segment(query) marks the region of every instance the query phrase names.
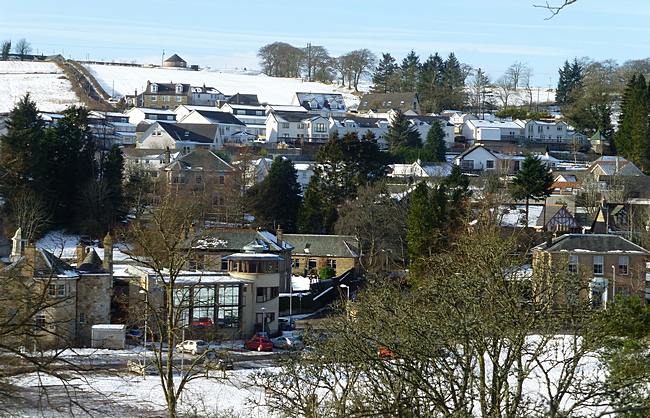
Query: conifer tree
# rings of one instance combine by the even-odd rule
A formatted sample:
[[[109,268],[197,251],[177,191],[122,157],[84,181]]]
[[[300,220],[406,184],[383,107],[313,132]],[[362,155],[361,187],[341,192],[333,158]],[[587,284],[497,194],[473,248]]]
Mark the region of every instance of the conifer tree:
[[[431,202],[431,195],[430,190],[426,183],[421,182],[414,189],[409,198],[409,208],[407,218],[407,245],[409,257],[412,262],[416,259],[430,255],[433,245],[433,241],[435,232],[434,227],[434,218],[435,214]]]
[[[391,154],[403,158],[409,151],[420,147],[421,143],[421,139],[418,131],[401,111],[397,111],[391,123],[385,136],[388,143]]]
[[[446,144],[445,143],[445,133],[440,122],[434,121],[427,134],[426,142],[422,148],[420,156],[421,160],[429,162],[441,162],[445,161]]]
[[[401,66],[401,91],[406,92],[415,92],[417,88],[419,72],[420,72],[420,65],[419,58],[416,53],[412,50],[403,60]]]
[[[417,89],[420,97],[421,107],[427,112],[437,111],[441,110],[441,104],[443,99],[442,94],[442,89],[444,66],[444,62],[437,52],[433,55],[430,55],[428,59],[422,64]]]
[[[560,104],[564,105],[573,103],[576,99],[578,91],[582,84],[584,68],[576,58],[574,58],[573,62],[565,61],[563,67],[558,70],[559,74],[559,79],[556,94],[556,101]]]
[[[650,133],[648,115],[650,111],[650,97],[645,78],[642,74],[632,76],[625,89],[621,106],[621,112],[619,120],[619,127],[618,131],[615,135],[614,141],[617,151],[645,171],[650,170]]]
[[[324,234],[330,233],[337,218],[336,209],[330,202],[326,200],[321,190],[318,176],[313,176],[310,180],[309,184],[304,194],[303,202],[298,219],[298,229],[301,233]]]
[[[373,74],[372,80],[373,84],[372,91],[378,93],[387,93],[396,91],[399,87],[396,83],[397,71],[399,68],[394,57],[392,57],[390,53],[384,53]]]
[[[521,164],[521,168],[513,180],[511,194],[514,199],[525,199],[526,212],[525,222],[528,227],[529,211],[529,199],[540,200],[550,195],[553,178],[551,173],[541,160],[537,156],[528,155]]]
[[[250,211],[255,216],[257,225],[268,229],[274,229],[280,225],[287,231],[292,232],[296,230],[296,224],[301,202],[301,188],[297,181],[297,174],[292,162],[281,157],[276,157],[268,174],[262,182],[249,189],[248,194]]]

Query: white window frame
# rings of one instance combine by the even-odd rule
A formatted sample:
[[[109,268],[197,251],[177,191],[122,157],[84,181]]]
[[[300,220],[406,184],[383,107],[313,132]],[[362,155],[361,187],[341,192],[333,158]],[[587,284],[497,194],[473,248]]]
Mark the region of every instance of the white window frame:
[[[593,266],[592,270],[594,275],[601,276],[604,274],[604,256],[600,255],[594,255],[593,258]],[[597,269],[597,267],[598,266],[601,268]]]

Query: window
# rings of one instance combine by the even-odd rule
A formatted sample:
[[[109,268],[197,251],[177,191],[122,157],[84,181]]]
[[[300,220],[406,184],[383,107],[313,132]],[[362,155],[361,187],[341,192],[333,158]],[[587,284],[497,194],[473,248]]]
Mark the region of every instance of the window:
[[[315,132],[326,132],[325,125],[324,123],[317,123],[315,128]]]
[[[156,102],[157,100],[157,96],[153,95],[151,97],[150,95],[150,99],[152,102]]]
[[[289,134],[288,133],[284,133],[286,134],[283,134],[284,139],[285,138],[289,138]]]
[[[80,313],[79,316],[79,322],[80,324],[84,324],[86,321],[86,317],[85,313]]]
[[[327,266],[331,267],[334,270],[336,270],[337,266],[337,260],[335,259],[327,259]]]
[[[228,285],[219,287],[218,303],[221,306],[239,306],[239,285]]]
[[[603,256],[593,256],[593,273],[596,275],[602,275],[603,273],[603,265],[604,263]]]
[[[629,256],[619,256],[618,263],[618,273],[620,274],[627,275],[629,271]]]
[[[165,102],[169,102],[170,100],[170,96],[163,96],[163,101]]]
[[[289,129],[290,127],[290,123],[284,122],[282,123],[281,124],[281,128],[285,129]]]
[[[494,160],[486,160],[486,168],[489,169],[493,169],[494,167]]]
[[[277,298],[279,295],[279,287],[258,287],[256,290],[256,303],[262,303]]]
[[[176,101],[179,103],[183,102],[182,101],[182,96],[176,96]]]
[[[570,255],[569,258],[568,267],[568,271],[571,273],[577,273],[578,271],[578,256],[576,255]]]
[[[45,325],[46,321],[45,314],[43,313],[37,313],[34,318],[34,322],[36,327],[43,328]]]
[[[221,185],[225,184],[225,176],[221,175],[219,177],[219,184]]]
[[[296,268],[296,269],[300,268],[300,259],[298,258],[293,258],[292,261],[292,268]]]
[[[222,260],[221,263],[221,271],[227,271],[228,269],[228,264],[227,260]]]
[[[195,177],[195,180],[196,184],[201,184],[202,182],[202,176],[197,174]]]
[[[304,123],[299,123],[298,125],[298,129],[304,129],[305,127]]]
[[[49,284],[48,287],[48,296],[53,297],[65,297],[66,295],[66,285],[64,284]]]
[[[461,161],[461,169],[463,169],[470,170],[474,168],[474,161],[472,160],[465,160],[465,159]]]
[[[219,327],[228,328],[235,328],[239,326],[239,307],[220,307],[218,311],[218,323]]]
[[[317,260],[315,259],[309,259],[308,262],[308,269],[315,269],[317,265]]]

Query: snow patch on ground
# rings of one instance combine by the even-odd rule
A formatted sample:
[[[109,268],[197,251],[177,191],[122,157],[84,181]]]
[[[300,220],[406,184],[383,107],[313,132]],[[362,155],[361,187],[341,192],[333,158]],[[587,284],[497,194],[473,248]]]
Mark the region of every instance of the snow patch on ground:
[[[78,98],[72,90],[72,86],[61,70],[56,64],[49,62],[0,61],[0,113],[9,112],[26,93],[30,93],[31,97],[36,103],[40,111],[49,112],[58,112],[71,105],[80,104]]]
[[[506,227],[522,227],[524,226],[526,214],[525,205],[515,205],[514,208],[506,206],[499,207],[499,215],[500,225]],[[529,212],[528,227],[535,227],[539,218],[542,214],[543,206],[539,205],[529,205]]]
[[[140,93],[146,89],[147,81],[165,83],[186,83],[195,86],[203,86],[214,87],[226,95],[233,95],[237,93],[257,94],[261,103],[286,105],[291,104],[295,92],[332,93],[342,93],[346,104],[348,108],[358,106],[359,100],[357,96],[352,95],[349,91],[338,86],[314,82],[305,82],[299,79],[274,77],[269,77],[262,74],[252,74],[206,69],[198,71],[106,65],[91,64],[85,65],[101,85],[111,95],[114,87],[116,97],[134,94],[136,90]]]

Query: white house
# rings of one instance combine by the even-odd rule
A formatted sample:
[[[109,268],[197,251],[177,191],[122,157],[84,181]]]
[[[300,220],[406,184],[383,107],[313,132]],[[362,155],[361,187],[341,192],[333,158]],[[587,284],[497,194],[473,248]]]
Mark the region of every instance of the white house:
[[[369,131],[373,133],[376,139],[380,149],[388,149],[388,145],[384,138],[384,136],[388,130],[390,124],[387,118],[376,118],[353,116],[348,115],[344,116],[337,116],[331,115],[329,118],[329,127],[330,133],[336,132],[339,136],[343,136],[348,133],[356,133],[361,138]]]
[[[204,85],[200,87],[191,87],[191,95],[190,102],[194,105],[206,106],[210,106],[215,107],[217,102],[225,100],[225,95],[217,89],[213,87],[207,87]]]
[[[178,123],[198,125],[213,125],[218,127],[218,134],[223,143],[240,143],[254,140],[255,136],[251,133],[247,131],[246,125],[229,113],[215,110],[208,111],[204,110],[192,110],[189,114],[179,121]]]
[[[468,140],[476,142],[487,141],[491,141],[520,140],[524,138],[524,129],[525,123],[519,120],[513,121],[491,121],[474,119],[470,119],[463,124],[462,131],[462,135]]]
[[[571,139],[567,123],[563,121],[548,122],[544,121],[528,120],[525,123],[525,135],[528,140],[542,142],[566,143]]]
[[[261,105],[245,105],[226,103],[221,106],[220,110],[224,112],[229,113],[246,125],[246,131],[262,141],[266,138],[266,108]]]
[[[388,174],[389,177],[404,178],[417,179],[435,177],[445,177],[451,174],[451,166],[448,162],[440,163],[436,163],[424,164],[419,160],[411,164],[394,164],[390,165],[390,171]]]
[[[266,141],[271,143],[300,141],[315,142],[325,142],[329,137],[329,120],[321,115],[315,115],[304,112],[271,111],[267,116],[266,121]]]
[[[181,105],[175,108],[173,112],[176,114],[176,120],[180,121],[187,116],[194,110],[211,111],[218,111],[219,108],[212,106],[190,105],[184,104],[186,105]]]
[[[133,107],[125,113],[129,118],[128,122],[137,126],[139,123],[144,122],[151,124],[157,121],[163,121],[169,123],[173,123],[177,120],[176,115],[173,111],[169,110]]]
[[[499,158],[498,154],[492,152],[483,146],[484,145],[477,144],[455,157],[453,163],[464,170],[471,171],[496,170],[498,167]]]
[[[187,154],[193,150],[199,148],[205,148],[214,150],[219,149],[223,146],[224,140],[220,133],[217,125],[193,124],[175,124],[163,122],[154,122],[144,133],[137,144],[137,148],[142,148],[164,150],[168,148],[171,150],[179,150],[183,154]]]
[[[420,135],[423,144],[426,140],[427,135],[433,123],[439,123],[445,133],[444,140],[447,145],[447,148],[451,148],[454,143],[455,134],[454,129],[454,125],[449,122],[446,117],[436,116],[407,116],[407,118],[418,131]]]

